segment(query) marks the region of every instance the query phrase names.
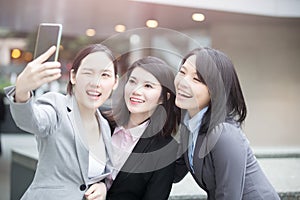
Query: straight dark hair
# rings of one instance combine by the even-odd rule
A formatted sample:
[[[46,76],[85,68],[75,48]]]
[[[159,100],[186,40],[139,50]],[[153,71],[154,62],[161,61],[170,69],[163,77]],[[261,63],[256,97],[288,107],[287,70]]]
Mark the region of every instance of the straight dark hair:
[[[247,110],[244,98],[238,77],[235,69],[233,64],[229,58],[222,52],[208,47],[204,47],[195,49],[188,53],[183,59],[181,64],[185,63],[188,58],[193,55],[196,55],[196,64],[197,74],[200,81],[204,83],[208,88],[211,99],[208,109],[203,118],[202,123],[200,130],[200,133],[206,133],[211,131],[214,127],[220,123],[227,121],[232,121],[236,122],[239,126],[243,123],[245,119],[247,114]]]
[[[71,70],[73,70],[75,74],[76,74],[80,66],[83,59],[88,55],[95,52],[105,52],[109,59],[110,58],[113,63],[115,76],[117,76],[118,71],[117,70],[117,62],[111,50],[107,47],[101,44],[91,44],[79,51],[75,57],[73,62],[72,65]],[[71,95],[72,95],[72,90],[73,86],[70,80],[67,86],[67,93]]]

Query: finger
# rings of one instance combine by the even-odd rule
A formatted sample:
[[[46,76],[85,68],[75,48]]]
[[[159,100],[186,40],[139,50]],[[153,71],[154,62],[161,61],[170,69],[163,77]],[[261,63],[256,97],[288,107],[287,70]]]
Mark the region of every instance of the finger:
[[[61,73],[60,63],[56,62],[47,62],[43,64],[38,66],[38,67],[33,68],[32,67],[28,73],[29,75],[30,73],[32,77],[36,78],[36,80],[45,78],[45,77],[54,75],[60,73]]]
[[[85,195],[89,195],[95,191],[96,190],[96,186],[95,185],[91,185],[87,191],[86,190]]]
[[[31,62],[38,63],[42,63],[44,62],[55,52],[56,48],[55,46],[51,46],[47,51],[42,54],[34,60]]]
[[[40,79],[42,79],[42,80],[46,78],[47,78],[51,77],[50,78],[54,76],[61,75],[61,70],[59,69],[53,69],[45,71],[40,75]]]
[[[99,194],[95,191],[96,192],[91,193],[91,194],[86,196],[86,199],[89,200],[95,200],[100,199],[101,195]]]
[[[50,76],[44,77],[41,81],[39,85],[40,86],[46,83],[48,83],[58,79],[62,76],[61,75],[59,72],[59,74],[55,74]]]

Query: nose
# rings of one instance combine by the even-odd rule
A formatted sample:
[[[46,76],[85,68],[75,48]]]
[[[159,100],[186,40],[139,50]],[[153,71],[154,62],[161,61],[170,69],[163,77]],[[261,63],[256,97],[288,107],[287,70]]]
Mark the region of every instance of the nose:
[[[189,87],[190,83],[189,85],[189,81],[190,81],[188,77],[186,76],[187,77],[183,77],[178,80],[177,84],[181,89],[185,89]]]
[[[90,85],[93,87],[98,87],[96,88],[100,87],[101,83],[101,79],[99,77],[95,77],[90,81]]]
[[[143,90],[143,89],[142,85],[137,85],[137,86],[133,88],[132,93],[132,94],[137,95],[141,95]]]

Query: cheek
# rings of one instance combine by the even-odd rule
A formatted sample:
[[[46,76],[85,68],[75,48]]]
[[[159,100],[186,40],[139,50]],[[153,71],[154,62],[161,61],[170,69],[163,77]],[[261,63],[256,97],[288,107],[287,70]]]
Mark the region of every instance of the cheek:
[[[76,90],[80,90],[80,88],[84,87],[82,85],[84,84],[84,80],[80,79],[77,79],[73,86],[74,89]]]
[[[131,93],[132,89],[127,83],[124,88],[124,92],[125,98],[129,97]]]
[[[195,95],[197,99],[203,101],[203,103],[208,103],[210,100],[210,96],[207,88],[205,87],[200,87],[202,88],[197,88],[199,89],[195,91],[197,95]]]
[[[78,85],[83,86],[81,85],[86,85],[91,81],[85,76],[77,76],[76,78],[76,82],[75,86]]]
[[[156,105],[161,103],[160,100],[161,102],[160,95],[161,97],[160,92],[155,91],[154,93],[149,93],[148,98],[148,100],[152,103],[150,104]]]
[[[180,80],[179,76],[177,75],[174,80],[175,89],[177,89],[177,86]]]
[[[113,80],[106,80],[108,81],[103,81],[101,84],[103,89],[108,90],[112,90],[115,84],[115,81]]]
[[[206,90],[206,97],[207,103],[209,103],[211,99],[210,94],[208,90]]]

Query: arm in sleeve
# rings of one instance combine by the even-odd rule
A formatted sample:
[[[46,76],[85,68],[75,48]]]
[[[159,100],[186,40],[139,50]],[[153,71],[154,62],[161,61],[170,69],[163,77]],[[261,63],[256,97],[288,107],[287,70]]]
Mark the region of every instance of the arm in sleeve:
[[[143,195],[143,200],[154,200],[152,199],[159,200],[167,200],[169,196],[171,190],[174,177],[174,173],[175,163],[173,163],[169,165],[152,173],[152,175],[147,185],[144,196]]]
[[[175,173],[173,182],[176,183],[180,182],[186,175],[188,172],[188,168],[186,164],[184,159],[184,155],[183,155],[175,161]]]
[[[180,182],[186,175],[188,172],[189,171],[187,165],[185,161],[184,155],[186,152],[183,147],[182,138],[179,138],[178,141],[179,144],[177,152],[177,157],[176,155],[177,160],[175,162],[175,173],[173,182],[176,183]]]
[[[24,103],[18,103],[14,102],[15,87],[10,87],[5,89],[5,92],[8,98],[10,106],[10,110],[13,118],[17,126],[23,130],[27,132],[35,134],[35,135],[43,137],[49,135],[55,125],[57,125],[58,120],[57,113],[50,101],[46,96],[50,95],[44,95],[40,98],[35,101],[32,93],[30,99]]]
[[[228,128],[227,125],[223,130],[221,135],[218,140],[212,152],[213,156],[213,162],[215,170],[216,186],[215,199],[220,200],[240,200],[242,199],[245,176],[247,156],[246,146],[245,145],[241,133],[239,129],[231,125],[230,124]]]

